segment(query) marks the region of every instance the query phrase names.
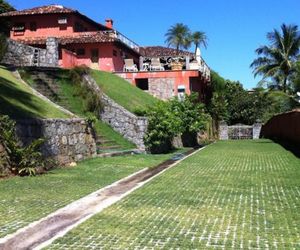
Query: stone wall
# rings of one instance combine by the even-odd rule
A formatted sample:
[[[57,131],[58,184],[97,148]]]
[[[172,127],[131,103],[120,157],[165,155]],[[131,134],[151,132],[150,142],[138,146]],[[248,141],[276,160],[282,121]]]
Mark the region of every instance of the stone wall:
[[[220,140],[237,139],[259,139],[262,126],[262,124],[260,123],[256,123],[251,126],[247,125],[239,124],[231,126],[228,126],[225,122],[221,122],[219,126],[219,138]]]
[[[228,140],[228,125],[224,122],[220,122],[219,127],[219,139],[222,140]]]
[[[149,88],[148,92],[154,96],[160,99],[165,100],[169,99],[173,97],[173,91],[175,84],[175,79],[173,78],[149,78],[148,81],[148,86]]]
[[[44,156],[53,158],[61,164],[67,164],[71,162],[85,159],[96,155],[96,145],[93,132],[91,128],[84,119],[76,118],[72,119],[34,119],[18,120],[17,122],[16,129],[17,135],[22,143],[25,145],[37,138],[45,138],[46,140],[42,147],[42,152]]]
[[[148,121],[146,117],[139,117],[130,112],[115,102],[107,96],[103,94],[99,87],[92,77],[86,74],[83,78],[83,83],[87,85],[91,89],[97,93],[97,95],[101,96],[101,100],[104,106],[103,110],[100,115],[101,120],[110,125],[114,130],[118,132],[122,135],[127,139],[135,144],[139,148],[137,149],[145,150],[144,140],[143,139],[148,127]]]
[[[37,48],[20,43],[10,39],[8,39],[7,51],[2,61],[1,62],[5,64],[17,66],[29,66],[52,67],[58,67],[59,56],[58,51],[58,42],[56,38],[48,38],[46,44],[46,49]]]
[[[263,127],[261,133],[262,137],[278,140],[283,142],[290,143],[297,145],[300,145],[300,109],[296,110],[293,110],[293,111],[277,115],[271,118]]]

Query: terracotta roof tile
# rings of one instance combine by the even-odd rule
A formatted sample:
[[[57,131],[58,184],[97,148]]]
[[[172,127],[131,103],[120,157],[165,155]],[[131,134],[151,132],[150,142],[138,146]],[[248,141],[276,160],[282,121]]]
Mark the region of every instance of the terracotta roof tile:
[[[178,55],[177,54],[176,49],[160,46],[149,46],[145,47],[140,47],[140,52],[142,56],[149,57],[155,57],[170,56],[174,57]],[[179,50],[179,56],[187,56],[194,57],[194,54],[188,51]]]
[[[109,35],[101,31],[97,31],[99,32],[83,32],[79,34],[74,34],[74,35],[58,37],[59,44],[66,45],[64,44],[84,43],[99,43],[112,42],[117,41],[117,39],[109,36]],[[32,37],[30,38],[26,38],[22,39],[22,38],[17,39],[18,42],[22,42],[22,43],[34,45],[41,44],[45,44],[47,38],[45,37]]]
[[[44,14],[63,13],[77,13],[78,11],[59,5],[47,5],[49,6],[34,7],[36,8],[27,9],[19,11],[12,11],[1,14],[0,16],[14,16],[27,15]]]

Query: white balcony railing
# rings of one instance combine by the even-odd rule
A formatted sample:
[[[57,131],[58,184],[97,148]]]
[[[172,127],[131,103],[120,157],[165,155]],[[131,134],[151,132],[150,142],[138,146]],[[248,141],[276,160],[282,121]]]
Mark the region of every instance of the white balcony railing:
[[[139,51],[139,45],[134,42],[119,32],[115,30],[110,30],[112,31],[106,31],[107,34],[109,34],[109,36],[119,39],[120,41],[132,49],[137,50],[135,51]]]

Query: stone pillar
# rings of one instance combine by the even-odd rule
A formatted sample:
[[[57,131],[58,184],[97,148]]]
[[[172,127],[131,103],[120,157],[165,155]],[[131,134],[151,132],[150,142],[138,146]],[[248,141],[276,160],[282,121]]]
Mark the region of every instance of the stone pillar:
[[[59,65],[59,58],[58,43],[58,39],[54,37],[48,37],[46,43],[46,63],[48,63],[50,67],[58,67]]]
[[[253,139],[258,139],[260,138],[260,134],[262,126],[262,123],[258,122],[257,121],[254,125],[253,123]]]
[[[190,57],[188,56],[186,56],[186,70],[190,70]]]
[[[230,139],[228,137],[228,126],[225,121],[221,121],[219,125],[219,139],[222,140],[226,140]]]

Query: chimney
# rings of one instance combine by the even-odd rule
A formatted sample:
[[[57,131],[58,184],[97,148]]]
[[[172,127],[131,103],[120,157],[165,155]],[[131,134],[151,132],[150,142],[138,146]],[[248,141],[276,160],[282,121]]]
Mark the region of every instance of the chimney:
[[[111,19],[106,19],[105,22],[105,26],[110,29],[113,29],[113,20]]]

